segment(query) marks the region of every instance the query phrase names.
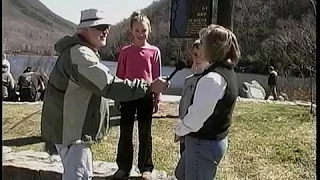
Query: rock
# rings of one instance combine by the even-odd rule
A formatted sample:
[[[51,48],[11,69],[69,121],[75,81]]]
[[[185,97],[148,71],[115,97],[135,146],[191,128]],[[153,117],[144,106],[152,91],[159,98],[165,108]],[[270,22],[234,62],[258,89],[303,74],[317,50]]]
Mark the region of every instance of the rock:
[[[46,179],[55,180],[61,180],[61,175],[60,173],[52,172],[40,171],[32,170],[28,168],[13,166],[6,166],[6,165],[2,167],[2,177],[3,179],[12,180],[48,180]]]
[[[61,159],[59,155],[50,155],[50,162],[61,162]]]
[[[260,88],[264,95],[265,94],[266,94],[265,90],[261,84],[257,81],[256,80],[252,80],[251,83],[253,85],[258,88]]]
[[[26,151],[16,152],[4,154],[3,159],[3,175],[4,179],[31,180],[45,180],[49,179],[52,180],[56,180],[61,179],[61,175],[63,171],[63,167],[59,156],[55,155],[50,155],[45,152],[38,152],[29,150],[31,151]],[[118,168],[116,163],[112,162],[94,161],[93,166],[94,171],[93,180],[105,179],[111,176],[115,173]],[[162,179],[168,179],[167,172],[154,170],[152,174],[153,179],[161,180]],[[140,174],[137,167],[133,165],[131,173],[131,176],[139,176]]]
[[[266,93],[264,89],[257,81],[253,80],[251,83],[245,82],[242,83],[239,88],[239,96],[244,98],[257,99],[262,99],[262,101],[265,97]]]
[[[42,101],[32,102],[12,102],[5,101],[1,102],[4,104],[15,105],[41,105],[44,103]]]
[[[4,154],[9,153],[13,150],[9,147],[5,146],[4,147],[3,145],[2,150]]]

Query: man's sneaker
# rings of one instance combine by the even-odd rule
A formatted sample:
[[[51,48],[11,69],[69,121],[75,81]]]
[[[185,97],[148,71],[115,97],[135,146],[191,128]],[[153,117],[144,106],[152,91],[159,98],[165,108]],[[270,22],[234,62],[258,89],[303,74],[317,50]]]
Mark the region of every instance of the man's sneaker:
[[[151,176],[151,172],[147,171],[146,171],[142,173],[142,179],[145,180],[152,180]]]
[[[127,179],[130,175],[130,173],[120,169],[118,169],[113,176],[113,179],[116,180],[122,180]]]

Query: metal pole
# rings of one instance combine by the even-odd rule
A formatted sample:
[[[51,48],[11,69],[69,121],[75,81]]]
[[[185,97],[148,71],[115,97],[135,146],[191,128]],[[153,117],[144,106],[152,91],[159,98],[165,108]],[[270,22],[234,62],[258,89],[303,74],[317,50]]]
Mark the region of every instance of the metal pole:
[[[310,76],[309,74],[310,80],[310,114],[313,114],[313,89],[312,74],[312,67],[309,68],[309,72]]]
[[[217,24],[229,29],[232,31],[233,31],[233,20],[234,2],[236,1],[232,0],[218,0],[218,9],[217,20]]]

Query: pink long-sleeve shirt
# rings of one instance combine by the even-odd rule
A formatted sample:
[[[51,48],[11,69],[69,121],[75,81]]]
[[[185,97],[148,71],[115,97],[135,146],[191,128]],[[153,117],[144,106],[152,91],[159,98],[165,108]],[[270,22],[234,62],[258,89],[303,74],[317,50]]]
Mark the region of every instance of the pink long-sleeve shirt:
[[[125,46],[121,49],[119,54],[116,74],[119,78],[124,79],[128,79],[132,80],[135,78],[144,79],[149,82],[151,82],[157,78],[161,76],[161,54],[159,48],[148,44],[144,46],[140,47],[132,45]],[[155,100],[159,100],[160,94],[155,95]]]

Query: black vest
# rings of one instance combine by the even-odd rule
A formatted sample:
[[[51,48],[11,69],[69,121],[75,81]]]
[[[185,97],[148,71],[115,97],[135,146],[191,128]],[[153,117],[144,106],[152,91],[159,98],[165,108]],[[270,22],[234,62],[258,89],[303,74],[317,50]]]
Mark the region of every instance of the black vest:
[[[187,135],[200,139],[211,140],[220,140],[225,138],[228,134],[229,128],[231,124],[233,111],[235,106],[238,94],[238,87],[237,76],[233,68],[228,68],[221,65],[216,65],[214,64],[202,73],[202,76],[210,72],[214,72],[218,73],[224,77],[227,83],[227,86],[223,98],[218,101],[215,107],[212,115],[206,120],[201,129],[197,132],[193,132]]]

